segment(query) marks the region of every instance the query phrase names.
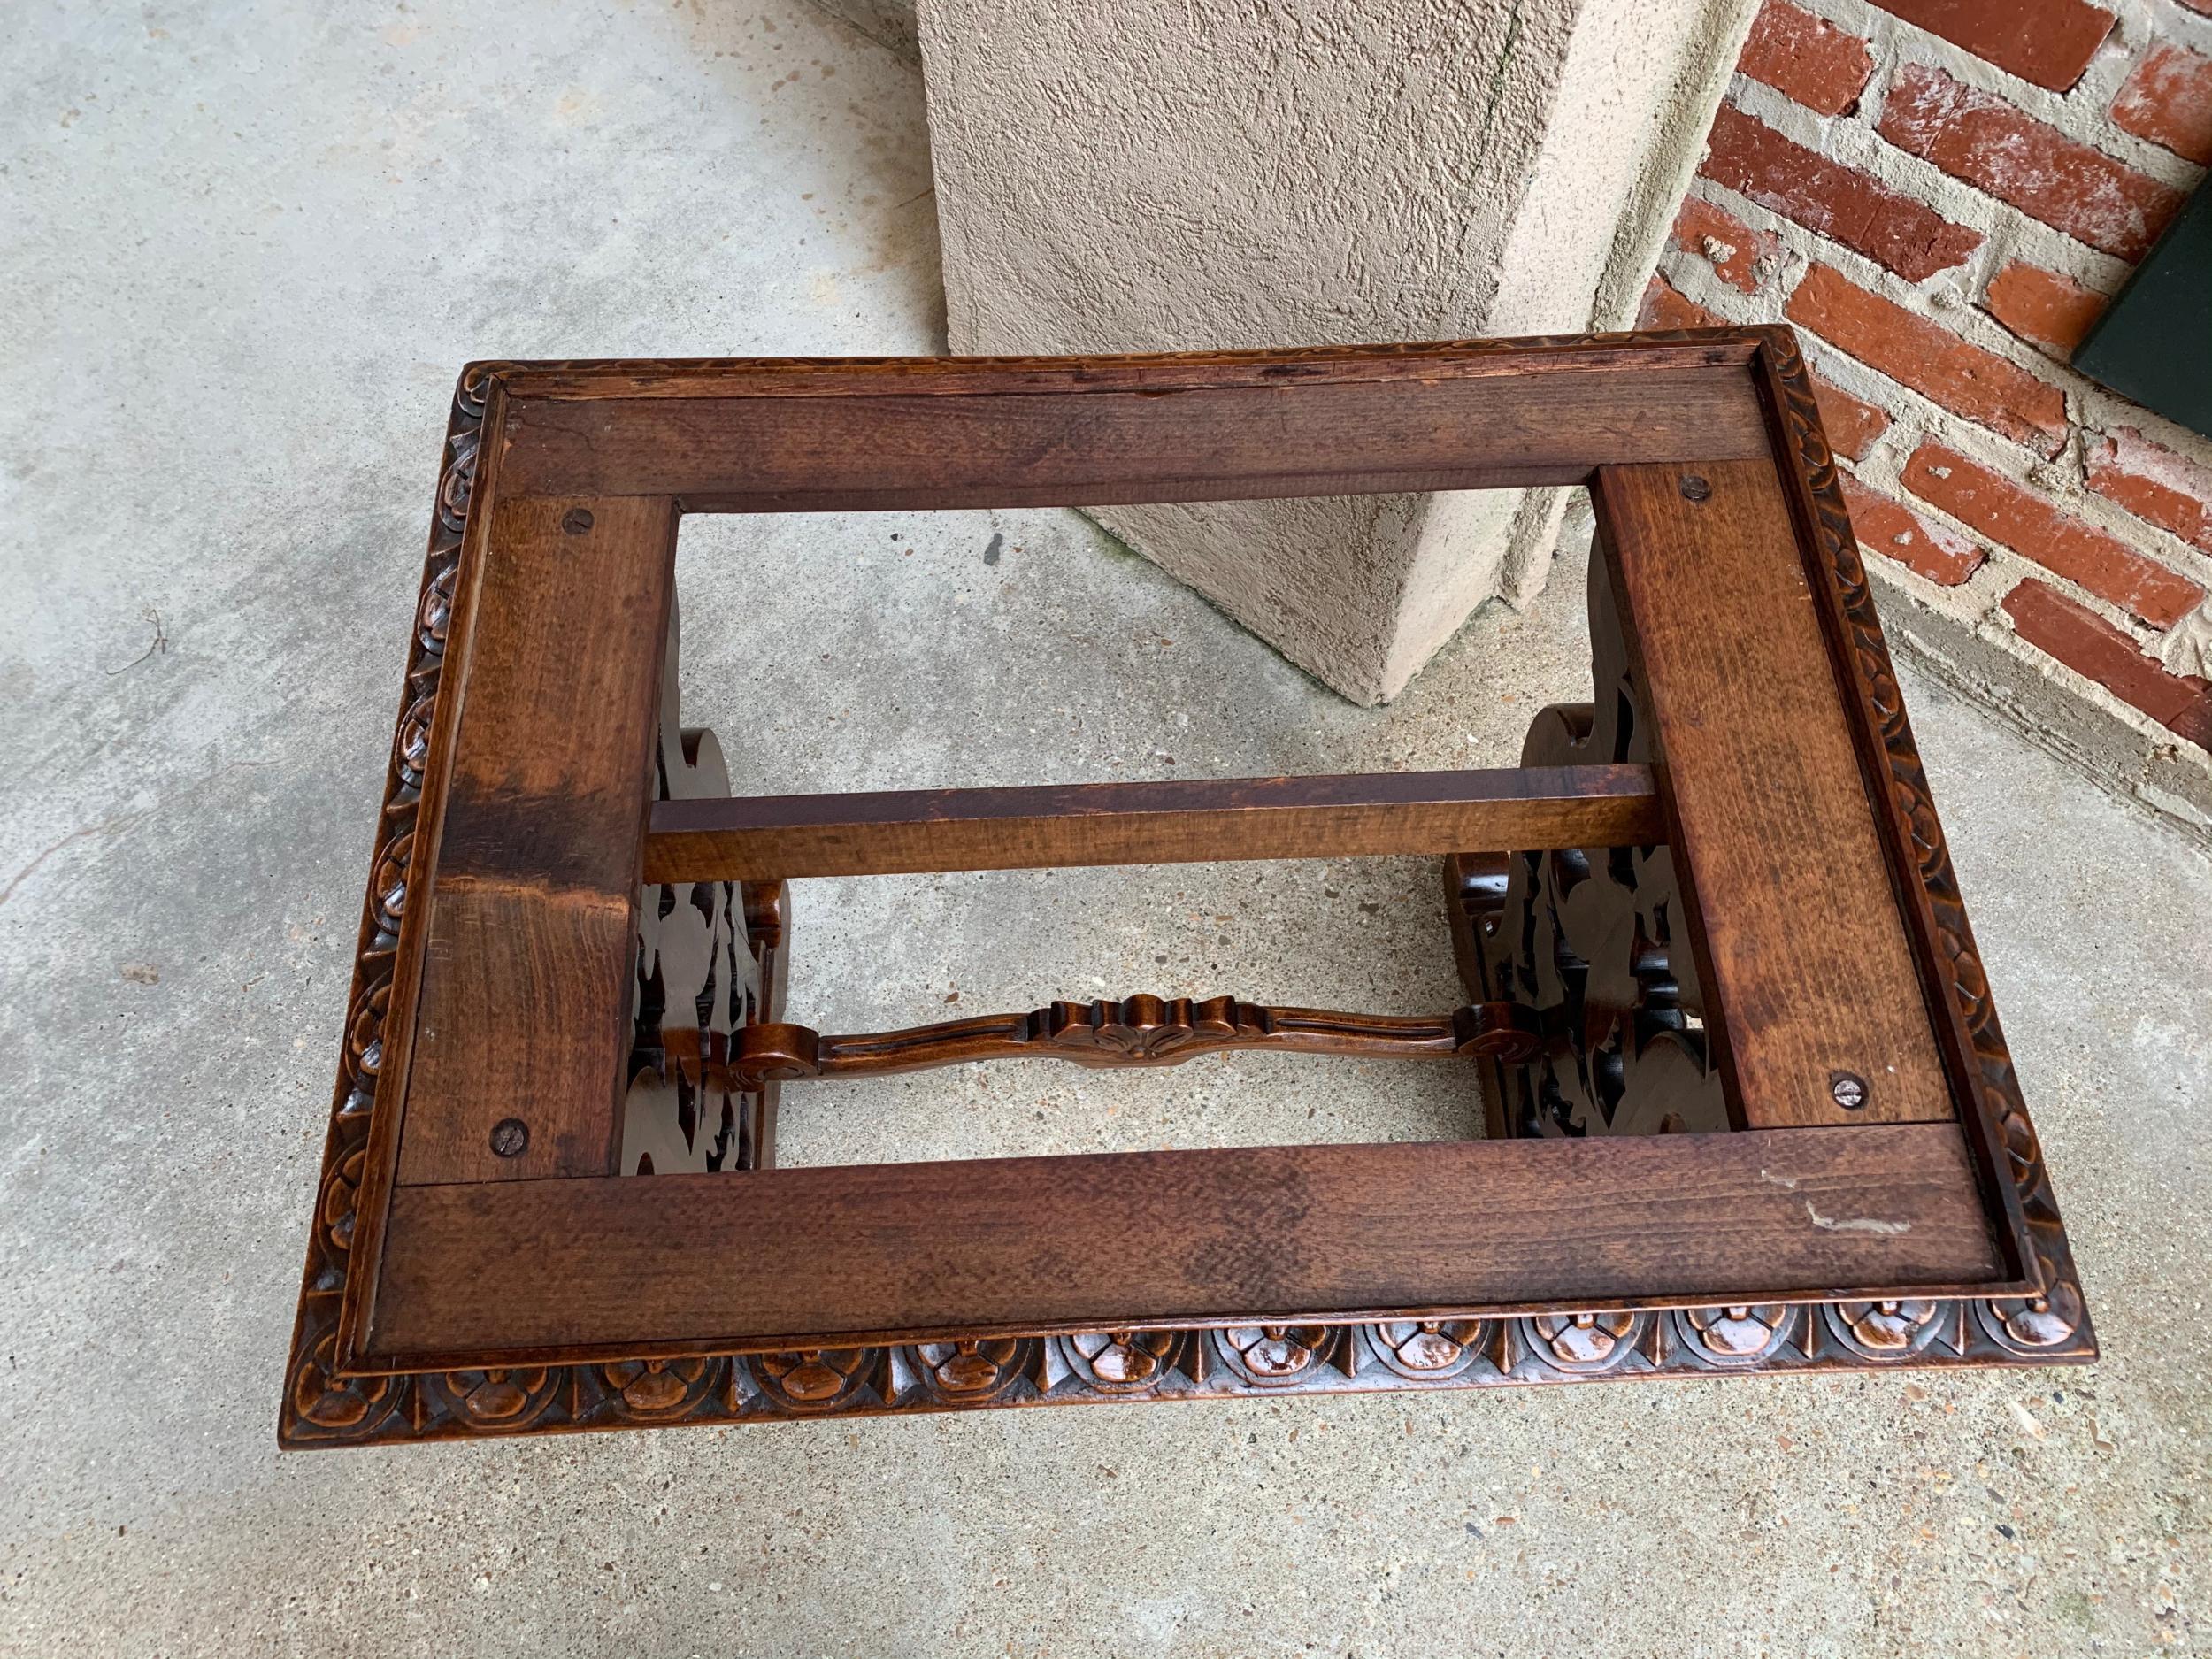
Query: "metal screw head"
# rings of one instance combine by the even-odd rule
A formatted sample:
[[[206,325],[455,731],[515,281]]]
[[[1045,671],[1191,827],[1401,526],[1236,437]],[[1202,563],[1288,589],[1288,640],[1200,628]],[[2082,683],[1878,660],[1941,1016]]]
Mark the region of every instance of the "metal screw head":
[[[1701,475],[1689,474],[1681,479],[1680,493],[1686,499],[1693,502],[1703,502],[1710,496],[1711,488],[1709,480]]]
[[[573,535],[587,533],[592,528],[595,521],[593,514],[587,509],[579,507],[568,510],[562,519],[562,527],[565,533]]]
[[[1846,1071],[1838,1071],[1831,1073],[1830,1085],[1832,1097],[1838,1106],[1847,1110],[1858,1110],[1867,1104],[1870,1090],[1865,1079],[1856,1074]]]
[[[510,1118],[502,1120],[493,1127],[489,1139],[490,1148],[500,1157],[510,1158],[520,1156],[526,1148],[529,1139],[528,1126],[519,1118]]]

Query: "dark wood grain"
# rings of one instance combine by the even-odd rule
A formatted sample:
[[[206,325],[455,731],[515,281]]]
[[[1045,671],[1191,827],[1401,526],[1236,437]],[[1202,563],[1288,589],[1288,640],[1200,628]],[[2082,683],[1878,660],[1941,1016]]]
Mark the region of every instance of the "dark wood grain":
[[[1780,329],[1087,359],[619,362],[472,365],[455,397],[363,920],[279,1433],[288,1447],[988,1405],[1906,1366],[2082,1363],[2097,1348],[2045,1166],[1991,1002],[1793,338]],[[742,857],[782,844],[850,870],[901,868],[849,844],[873,839],[933,869],[949,855],[1048,864],[1130,856],[1400,849],[1429,811],[1451,831],[1451,921],[1473,976],[1510,966],[1478,1043],[1544,1044],[1513,1142],[1033,1160],[771,1174],[773,1085],[734,1133],[710,1095],[720,1071],[811,1033],[782,1019],[791,933],[785,888],[727,874],[641,888],[647,776],[598,769],[633,717],[646,760],[663,580],[675,514],[688,510],[1162,499],[1542,481],[1591,473],[1612,548],[1591,588],[1595,703],[1545,711],[1524,760],[1653,770],[1529,823],[1530,802],[1429,801],[1431,780],[1256,780],[1156,808],[1123,792],[1063,792],[1078,827],[1052,828],[1032,799],[994,817],[972,792],[740,807]],[[1210,1044],[1443,1054],[1440,1024],[1284,1010],[1138,998],[1002,1020],[814,1040],[822,1081],[974,1049],[1154,1064]],[[401,1146],[472,1153],[435,1115],[533,1110],[551,1102],[551,1177],[517,1164],[396,1187]],[[605,1179],[626,1038],[665,1093],[667,1157],[724,1172]],[[1717,1078],[1753,1124],[1821,1116],[1791,1091],[1834,1052],[1865,1061],[1870,1103],[1828,1126],[1698,1135]],[[493,549],[551,535],[507,507],[614,517],[644,558],[541,564],[491,582]],[[1929,1077],[1894,1087],[1882,1068],[1922,1050],[1913,1009],[1933,1009],[1957,1124],[1878,1122]],[[712,739],[685,728],[665,692],[660,746],[707,778]],[[634,976],[606,887],[644,895]],[[1678,1048],[1693,1071],[1644,1090],[1626,1067]],[[516,617],[544,602],[564,618],[529,640]],[[448,1054],[457,1017],[484,1052]],[[1695,472],[1697,515],[1667,498]]]
[[[1596,1303],[1789,1299],[1846,1286],[1967,1286],[1991,1279],[1996,1264],[1955,1125],[1601,1140],[1242,1148],[769,1171],[747,1174],[406,1188],[397,1194],[372,1353],[393,1367],[523,1356],[816,1347],[1000,1330],[1121,1329],[1221,1319],[1253,1324],[1384,1310],[1484,1310],[1573,1297]]]
[[[660,657],[672,578],[674,516],[665,501],[501,498],[495,503],[469,640],[465,688],[456,731],[398,1164],[400,1184],[609,1173],[616,1167],[621,1063],[630,1046],[628,985],[636,933],[635,902],[660,688]],[[526,1144],[508,1156],[493,1148],[495,1125],[519,1122]]]
[[[1765,330],[1720,327],[1651,333],[1333,344],[1294,348],[1063,356],[766,357],[486,362],[470,365],[463,380],[494,380],[529,401],[639,401],[657,398],[919,396],[1020,396],[1037,392],[1162,391],[1376,381],[1402,385],[1448,379],[1519,380],[1555,373],[1608,373],[1624,379],[1661,371],[1730,370],[1755,363]]]
[[[664,801],[654,804],[643,860],[648,881],[781,879],[876,873],[1412,854],[1655,841],[1664,833],[1660,803],[1647,767],[1608,765]]]
[[[519,493],[669,495],[694,511],[872,511],[1237,499],[1582,482],[1595,463],[1737,457],[1765,454],[1763,413],[1748,369],[1656,369],[1631,377],[1601,371],[1391,381],[1331,380],[1155,390],[1033,391],[1002,396],[884,391],[880,396],[698,396],[543,400],[510,417],[503,460],[506,487]]]
[[[1613,562],[1628,640],[1648,689],[1675,863],[1691,914],[1699,974],[1743,1120],[1751,1126],[1946,1120],[1956,1116],[1874,824],[1873,810],[1832,672],[1782,483],[1771,461],[1601,469],[1594,488],[1602,556]],[[1863,1081],[1863,1104],[1847,1110],[1834,1092],[1846,1077]],[[1728,622],[1716,625],[1717,602],[1724,597]]]
[[[388,762],[383,809],[357,950],[349,1020],[319,1200],[321,1215],[303,1291],[300,1339],[310,1345],[315,1375],[334,1377],[359,1350],[380,1272],[380,1254],[397,1168],[432,912],[430,888],[442,840],[471,639],[493,518],[488,505],[509,398],[496,378],[465,373],[455,392],[434,499],[427,554],[409,645],[406,690]]]
[[[1793,330],[1770,326],[1753,367],[1767,398],[1775,448],[1870,796],[1895,894],[1916,956],[1967,1136],[2010,1272],[2044,1286],[2041,1294],[2003,1306],[2008,1343],[2032,1329],[2038,1351],[2094,1348],[2095,1340],[2055,1194],[1977,945],[1841,490],[1836,457],[1822,428],[1817,396]]]

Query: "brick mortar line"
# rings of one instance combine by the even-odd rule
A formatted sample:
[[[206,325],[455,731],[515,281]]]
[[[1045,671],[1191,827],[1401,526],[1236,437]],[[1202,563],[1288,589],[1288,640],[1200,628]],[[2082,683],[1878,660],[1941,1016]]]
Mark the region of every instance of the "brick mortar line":
[[[1986,605],[1995,606],[2016,582],[2031,575],[2047,581],[2121,627],[2139,647],[2162,641],[2172,630],[2151,629],[2109,601],[1916,495],[1904,480],[1903,470],[1922,443],[1933,441],[2045,500],[2055,511],[2099,530],[2212,593],[2212,555],[2094,491],[2086,483],[2080,448],[2090,431],[2068,404],[2068,446],[2049,461],[1882,373],[1807,329],[1801,329],[1813,367],[1839,388],[1881,410],[1892,421],[1860,461],[1843,463],[1855,478],[1987,551],[1985,567],[2013,578],[1986,595]],[[1662,273],[1688,299],[1732,321],[1766,321],[1755,300],[1721,280],[1702,257],[1670,246],[1661,262]],[[2064,468],[2070,487],[2058,491],[2027,479],[2026,471],[2043,465]],[[1963,584],[1930,588],[1962,597],[1983,581],[1979,570]],[[1829,370],[1835,358],[1855,366],[1849,380]],[[1947,327],[1944,315],[1928,319]]]
[[[1885,620],[1898,618],[1887,631],[1894,653],[1977,708],[1985,711],[2199,851],[2212,856],[2212,757],[2113,692],[2024,639],[2002,611],[1970,622],[1920,599],[1910,584],[1927,585],[1911,572],[1888,565],[1870,565]],[[2101,757],[2078,745],[2026,706],[2038,687],[2056,695],[2089,721],[2110,728],[2125,755]],[[2018,675],[2016,681],[1999,680],[1943,656],[1920,636],[1921,628],[1986,648]],[[2188,810],[2183,812],[2150,797],[2149,789],[2176,799],[2151,776],[2153,763],[2162,754],[2177,770],[2200,782],[2204,799],[2179,798]],[[1901,598],[1917,615],[1898,617],[1896,601]]]
[[[2162,630],[1914,493],[1904,472],[1923,444],[1938,444],[2139,558],[2212,592],[2212,553],[2088,485],[2087,444],[2126,426],[2185,461],[2212,471],[2212,441],[2118,396],[2013,331],[1985,309],[1992,284],[2014,263],[2059,276],[2108,299],[2135,268],[1884,138],[1876,125],[1907,65],[1938,72],[2001,101],[2027,120],[2168,188],[2187,192],[2205,178],[2205,169],[2116,125],[2110,107],[2151,50],[2168,45],[2212,57],[2212,17],[2184,16],[2172,0],[2104,0],[2117,20],[2069,91],[2040,88],[1928,31],[1858,0],[1782,0],[1864,44],[1870,68],[1851,113],[1827,117],[1736,69],[1726,99],[1740,114],[1822,158],[1980,237],[1963,261],[1916,282],[1701,173],[1686,196],[1745,226],[1756,249],[1775,247],[1777,268],[1747,296],[1694,247],[1663,246],[1657,268],[1686,299],[1722,319],[1759,323],[1780,319],[1815,261],[1973,351],[2003,363],[2060,395],[2064,440],[2055,457],[1986,427],[1809,331],[1801,331],[1810,367],[1839,390],[1878,411],[1887,424],[1847,471],[1869,491],[1888,497],[1928,529],[1982,550],[1980,563],[1961,583],[1945,585],[1870,544],[1881,587],[1909,603],[1922,634],[1910,653],[1932,672],[2160,820],[2212,846],[2212,758],[2104,684],[2021,635],[2005,601],[2033,580],[2112,626],[2154,672],[2170,673],[2159,649],[2212,613],[2212,600]],[[2122,757],[2093,727],[2125,734]]]
[[[1868,448],[1865,458],[1843,462],[1854,479],[1987,551],[1984,568],[2012,578],[1996,587],[1979,571],[1961,584],[1928,584],[1950,595],[1986,594],[1986,603],[1999,603],[2017,580],[2032,575],[2055,585],[2123,630],[2140,646],[2154,646],[2173,630],[2151,627],[2105,598],[1916,493],[1905,480],[1905,467],[1923,442],[1937,442],[2048,502],[2050,505],[2212,592],[2212,558],[2177,536],[2087,488],[2066,450],[2045,464],[2069,466],[2075,486],[2059,492],[2032,480],[2001,452],[2016,445],[1886,375],[1805,328],[1808,357],[1822,377],[1892,417],[1892,424]],[[1697,257],[1670,250],[1680,270],[1665,270],[1685,298],[1725,315],[1716,278],[1684,281]],[[1886,381],[1870,396],[1852,382],[1864,377]],[[1856,366],[1855,376],[1832,373],[1832,359]],[[2160,537],[2157,549],[2140,545],[2144,532]],[[2182,557],[2163,557],[2163,544],[2173,545]],[[1937,420],[1930,420],[1919,409],[1934,409]]]
[[[1950,41],[1863,0],[1789,0],[1793,4],[1867,42],[1876,59],[1878,76],[1887,65],[1904,58],[1940,68],[1969,85],[2005,97],[2024,111],[2079,138],[2068,124],[2077,120],[2109,126],[2108,107],[2148,47],[2167,41],[2212,56],[2212,17],[2196,14],[2171,0],[2153,5],[2132,0],[2093,0],[2100,9],[2114,12],[2118,19],[2072,88],[2060,94],[2020,78]],[[2124,134],[2131,144],[2148,142]],[[2016,0],[2016,4],[2032,5],[2039,0]]]
[[[1946,308],[1932,303],[1948,273],[1913,285],[1879,264],[1709,178],[1699,177],[1689,194],[1778,239],[1788,265],[1751,296],[1720,280],[1702,256],[1667,245],[1660,266],[1671,276],[1690,274],[1704,294],[1676,281],[1685,294],[1735,321],[1764,322],[1780,317],[1810,262],[1817,259],[1857,284],[1970,346],[2007,362],[2062,394],[2070,430],[2086,434],[2126,426],[2200,466],[2212,468],[2212,441],[2111,391],[2006,327],[1972,294],[1986,295],[1988,281],[1952,286],[1961,303]],[[2005,446],[1987,452],[1987,463],[2002,470],[2017,471],[2014,452],[2044,462],[2034,449],[1980,426],[1837,348],[1828,347],[1862,369],[1876,389],[1863,392],[1834,375],[1838,384],[1897,417],[1891,388],[1916,402],[1904,407],[1933,411],[1932,419],[1969,428],[1974,440]],[[2089,491],[2083,479],[2084,495],[2118,513],[2114,526],[2140,526],[2177,557],[2194,562],[2208,556],[2186,540]],[[1773,314],[1747,315],[1740,307],[1770,299]],[[2212,565],[2188,572],[2212,588]]]
[[[2045,498],[2055,509],[2111,536],[2212,593],[2212,554],[2089,487],[2083,447],[2087,440],[2125,425],[2158,442],[2150,428],[2170,424],[2098,387],[2101,401],[2114,404],[2117,416],[2093,422],[2081,412],[2075,386],[2054,382],[2068,397],[2066,445],[2049,459],[1947,407],[1807,329],[1800,328],[1812,365],[1827,380],[1890,417],[1891,426],[1872,442],[1865,458],[1847,464],[1860,481],[1904,495],[1983,546],[1998,547],[1992,538],[1913,494],[1901,480],[1902,469],[1921,442],[1932,440]],[[1719,279],[1701,256],[1669,247],[1660,270],[1686,297],[1732,322],[1768,322],[1782,313],[1782,304],[1769,310]],[[2062,489],[2027,477],[2030,471],[2058,467],[2067,481]],[[1944,313],[1915,311],[1962,340]],[[2111,602],[2085,591],[2085,599],[2102,611]],[[2144,626],[2122,613],[2114,618],[2133,632]],[[2212,449],[2212,442],[2188,433],[2198,449]],[[2196,459],[2182,445],[2165,445],[2187,459]],[[2069,380],[2095,387],[2069,370]],[[2145,637],[2159,638],[2170,630],[2151,630]]]
[[[2041,250],[2027,257],[2107,293],[2116,290],[2135,267],[2127,260],[2101,251],[1882,137],[1866,116],[1820,117],[1784,94],[1737,71],[1727,100],[1740,111],[1829,161],[1854,170],[1960,225],[1983,234],[1985,242],[1962,265],[1925,279],[1935,282],[2007,250],[1992,248],[2001,242],[2033,243]],[[2179,165],[2192,175],[2201,176],[2204,170],[2185,162]]]
[[[2181,753],[2189,755],[2193,748],[2154,717],[2022,635],[2001,600],[2021,584],[2010,581],[1991,603],[1965,611],[1941,603],[1941,598],[1962,590],[1934,582],[1894,560],[1868,566],[1879,581],[1917,607],[1922,622],[1931,619],[1978,641],[2002,648],[2019,667],[2055,684],[2070,696],[2117,719],[2134,734],[2162,747],[2178,746]],[[2037,580],[2063,595],[2067,587],[2062,580],[2035,566],[2024,580]],[[2212,784],[2212,755],[2200,755],[2197,766]],[[2146,658],[2148,666],[2157,671],[2155,658]]]

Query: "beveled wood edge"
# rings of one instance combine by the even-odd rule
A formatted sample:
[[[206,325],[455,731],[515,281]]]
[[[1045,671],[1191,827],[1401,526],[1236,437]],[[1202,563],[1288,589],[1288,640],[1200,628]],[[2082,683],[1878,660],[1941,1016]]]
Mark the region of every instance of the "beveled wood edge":
[[[449,1410],[424,1410],[419,1389],[350,1381],[339,1373],[341,1319],[374,1275],[381,1222],[388,1204],[397,1113],[373,1110],[419,803],[411,744],[449,699],[437,696],[454,576],[468,524],[486,408],[503,397],[503,373],[602,372],[612,365],[481,363],[464,370],[455,394],[363,918],[279,1425],[280,1443],[293,1447],[502,1432],[814,1413],[949,1409],[962,1402],[926,1393],[883,1394],[868,1385],[849,1399],[769,1402],[742,1359],[686,1382],[680,1410],[641,1404],[634,1385],[575,1375],[557,1379],[539,1403],[540,1417],[565,1384],[570,1417],[554,1423],[476,1407],[448,1389]],[[1923,960],[1946,962],[1936,932],[1939,908],[1955,951],[1944,975],[1943,1017],[1971,1048],[1970,1111],[1962,1113],[1995,1202],[2029,1232],[2040,1294],[1962,1298],[1914,1327],[1925,1333],[1956,1325],[1947,1353],[1924,1353],[1926,1342],[1838,1356],[1819,1336],[1853,1303],[1832,1303],[1759,1370],[1875,1369],[1907,1358],[1922,1364],[2087,1363],[2099,1352],[2039,1148],[1993,1013],[1903,710],[1793,332],[1779,324],[1749,330],[1684,331],[1665,341],[1728,347],[1724,364],[1747,360],[1764,382],[1782,469],[1827,560],[1825,575],[1861,648],[1850,657],[1868,731],[1882,733],[1896,810],[1886,831]],[[1479,1377],[1402,1374],[1379,1386],[1346,1372],[1347,1386],[1462,1386],[1567,1379],[1591,1373],[1567,1369],[1530,1375],[1517,1361]],[[1317,1376],[1210,1388],[1203,1376],[1189,1380],[1192,1392],[1338,1386]],[[1661,1356],[1637,1375],[1709,1374],[1710,1362]],[[1126,1397],[1126,1390],[1112,1386],[1049,1395],[1060,1399]],[[559,395],[604,396],[581,381]],[[723,1386],[726,1416],[716,1417],[710,1404]],[[1348,1325],[1328,1340],[1353,1343]],[[1249,360],[1276,354],[1217,354]],[[581,1409],[588,1386],[598,1403]]]
[[[495,379],[482,382],[472,398],[465,373],[457,389],[433,518],[431,542],[412,653],[438,658],[427,696],[432,701],[413,787],[402,892],[419,900],[410,908],[403,897],[390,951],[386,1006],[379,1024],[366,1146],[358,1170],[357,1230],[349,1252],[360,1270],[344,1274],[334,1349],[341,1357],[357,1352],[371,1320],[392,1192],[395,1188],[415,1023],[432,910],[431,898],[457,727],[465,703],[473,611],[493,515],[488,509],[509,398]],[[435,652],[429,649],[434,572],[442,560],[449,563],[447,598]],[[397,783],[409,715],[404,708],[394,749],[392,783]],[[376,866],[373,864],[371,903],[378,903]]]
[[[1779,324],[1766,326],[1755,371],[1763,389],[1786,491],[1800,525],[1800,545],[1831,653],[1870,799],[1883,807],[1874,815],[1959,1110],[1997,1229],[2018,1278],[2038,1283],[2042,1294],[2024,1299],[2016,1315],[2055,1344],[2078,1340],[2093,1349],[2094,1336],[2040,1148],[2006,1045],[1895,674],[1795,332]]]
[[[1356,344],[1179,353],[1122,353],[1085,357],[1023,356],[525,360],[484,360],[466,365],[463,379],[497,377],[517,396],[555,400],[630,397],[941,395],[1008,395],[1089,389],[1170,390],[1298,383],[1452,378],[1585,372],[1618,366],[1624,357],[1679,369],[1742,367],[1753,362],[1763,339],[1761,329],[1731,326],[1673,331]]]

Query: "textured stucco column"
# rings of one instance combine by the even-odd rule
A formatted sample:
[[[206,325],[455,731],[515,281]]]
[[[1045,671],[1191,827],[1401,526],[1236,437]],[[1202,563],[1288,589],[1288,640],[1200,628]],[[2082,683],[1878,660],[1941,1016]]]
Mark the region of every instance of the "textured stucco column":
[[[1244,0],[1220,5],[1164,0],[1052,7],[1024,0],[920,0],[918,12],[954,351],[1043,352],[1187,349],[1581,331],[1628,326],[1747,28],[1752,0]],[[1542,583],[1564,497],[1545,490],[1098,510],[1101,522],[1347,696],[1365,703],[1394,696],[1485,598],[1521,598]]]

